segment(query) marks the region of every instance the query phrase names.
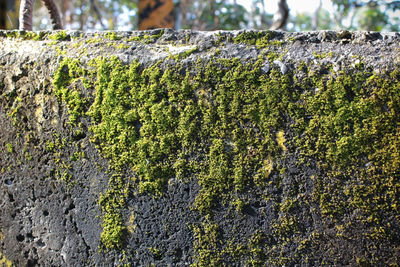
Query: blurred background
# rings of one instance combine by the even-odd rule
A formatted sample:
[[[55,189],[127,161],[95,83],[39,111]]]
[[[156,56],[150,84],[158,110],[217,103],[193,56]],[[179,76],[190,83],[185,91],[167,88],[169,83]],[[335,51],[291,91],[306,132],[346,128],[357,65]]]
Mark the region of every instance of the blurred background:
[[[388,0],[202,0],[61,0],[54,0],[59,7],[65,29],[70,30],[94,31],[101,30],[131,30],[159,28],[166,28],[204,30],[270,29],[294,31],[325,30],[329,29],[334,30],[340,29],[378,31],[400,31],[400,1]],[[0,29],[18,29],[18,19],[20,0],[0,0]],[[50,19],[42,1],[36,0],[34,7],[33,30],[39,30],[51,29]]]

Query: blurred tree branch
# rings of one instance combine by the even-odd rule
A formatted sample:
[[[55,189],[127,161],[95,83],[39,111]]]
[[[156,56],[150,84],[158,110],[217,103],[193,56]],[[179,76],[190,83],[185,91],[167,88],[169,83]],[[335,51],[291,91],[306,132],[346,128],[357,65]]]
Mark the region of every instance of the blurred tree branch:
[[[276,18],[273,24],[270,28],[272,30],[286,30],[288,20],[289,16],[289,8],[287,4],[286,0],[279,0],[278,5],[278,11],[276,15]]]

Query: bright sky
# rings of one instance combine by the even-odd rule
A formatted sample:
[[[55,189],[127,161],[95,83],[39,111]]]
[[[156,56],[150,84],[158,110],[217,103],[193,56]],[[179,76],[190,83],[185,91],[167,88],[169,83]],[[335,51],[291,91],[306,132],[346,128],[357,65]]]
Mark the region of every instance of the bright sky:
[[[319,4],[319,0],[287,0],[287,3],[289,7],[291,14],[294,15],[298,13],[306,12],[311,13],[317,8]],[[267,12],[274,15],[277,10],[277,0],[267,0],[265,1]],[[332,4],[330,0],[322,0],[322,8],[327,9],[325,10],[332,11],[333,9]],[[247,0],[237,0],[238,3],[242,5],[247,9],[250,9],[251,5],[251,1]]]

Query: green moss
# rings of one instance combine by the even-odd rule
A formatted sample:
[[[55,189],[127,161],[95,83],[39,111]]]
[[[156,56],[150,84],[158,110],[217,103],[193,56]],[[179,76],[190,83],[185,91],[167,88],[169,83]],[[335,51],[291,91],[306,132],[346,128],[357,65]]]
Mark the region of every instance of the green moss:
[[[97,35],[96,34],[94,38],[87,39],[86,38],[85,43],[100,43],[105,41],[99,36]]]
[[[284,131],[278,131],[276,135],[276,139],[279,147],[284,151],[282,152],[286,152],[287,150],[286,146],[285,145],[286,140],[284,135]]]
[[[59,41],[70,40],[70,38],[71,38],[69,34],[67,34],[67,32],[63,30],[59,30],[61,31],[55,31],[57,32],[48,36],[48,39],[56,41]]]
[[[227,205],[234,197],[231,192],[240,191],[253,184],[263,185],[270,175],[265,175],[265,167],[271,173],[273,168],[264,166],[266,161],[271,166],[271,155],[280,155],[279,146],[274,139],[272,129],[278,129],[283,122],[278,114],[288,109],[289,99],[293,93],[283,89],[291,83],[289,76],[282,76],[277,72],[271,71],[271,79],[260,75],[262,60],[244,65],[238,60],[225,60],[198,66],[200,72],[196,77],[180,76],[179,66],[162,71],[155,65],[144,70],[139,69],[139,64],[124,65],[115,57],[94,60],[90,65],[96,69],[96,80],[81,79],[89,74],[76,60],[65,59],[61,64],[54,80],[56,95],[68,105],[71,121],[75,121],[86,112],[93,120],[91,129],[93,142],[98,145],[104,156],[109,159],[113,170],[119,172],[129,165],[136,174],[132,179],[138,191],[161,195],[168,180],[176,176],[184,178],[189,173],[195,174],[202,189],[195,202],[196,209],[205,214],[210,213],[220,195]],[[123,228],[120,216],[116,215],[121,208],[104,208],[104,231],[102,238],[107,248],[118,247]],[[94,100],[82,99],[82,95],[73,84],[77,82],[94,86]],[[263,132],[258,132],[245,126],[248,121],[253,121]],[[189,155],[197,150],[206,152],[198,159],[194,161]],[[218,84],[219,90],[210,91],[212,84]],[[81,103],[91,103],[89,108]],[[270,102],[278,104],[273,107]]]
[[[76,151],[74,151],[72,141],[68,138],[60,136],[59,134],[53,133],[53,135],[48,139],[44,145],[44,149],[50,154],[54,162],[55,168],[50,171],[49,175],[57,179],[62,181],[70,187],[74,186],[76,183],[73,176],[73,163],[78,160],[84,158],[84,153],[80,152],[79,148],[75,147]],[[74,152],[65,152],[67,151],[72,151]]]
[[[25,32],[22,36],[23,39],[26,40],[39,40],[42,39],[38,36],[40,35],[35,32],[32,32],[28,31],[30,32]]]
[[[21,31],[15,30],[13,31],[8,31],[6,35],[7,38],[20,38],[24,40],[31,40],[38,41],[42,40],[48,35],[46,32],[42,31],[38,32],[28,31]]]
[[[199,50],[197,49],[199,48],[196,47],[192,48],[188,50],[178,54],[172,57],[176,60],[180,60],[188,57],[195,52]]]
[[[20,35],[18,31],[9,31],[11,32],[7,32],[6,37],[9,38],[18,38]]]
[[[150,247],[148,248],[151,253],[152,253],[153,257],[155,260],[159,260],[162,259],[163,254],[160,250],[160,249],[152,247]]]
[[[126,227],[123,220],[121,213],[122,210],[125,206],[125,202],[127,197],[129,193],[129,184],[119,175],[114,175],[110,178],[109,185],[109,189],[103,194],[101,194],[99,201],[103,214],[103,231],[101,235],[101,239],[102,243],[106,249],[121,249],[122,247],[124,235],[126,231]]]
[[[112,31],[111,32],[107,32],[104,36],[110,40],[114,41],[122,39],[122,37],[118,36],[116,32]]]
[[[129,45],[125,44],[119,44],[115,46],[117,50],[118,49],[126,49],[130,47]]]
[[[242,33],[231,39],[236,44],[241,44],[254,45],[259,49],[265,48],[271,46],[281,46],[283,43],[283,41],[277,40],[273,41],[272,39],[273,39],[276,33],[272,31],[246,31]]]
[[[321,53],[313,52],[314,57],[318,59],[323,59],[327,57],[333,57],[333,53],[332,52],[326,53]]]
[[[53,83],[55,86],[55,94],[59,99],[61,101],[66,103],[67,105],[70,116],[70,122],[73,123],[77,120],[77,118],[83,115],[86,103],[86,99],[82,97],[82,92],[76,87],[80,80],[84,77],[86,73],[81,67],[81,63],[77,59],[73,59],[65,58],[60,64],[58,70],[55,75]]]
[[[218,225],[212,222],[209,215],[206,215],[203,222],[198,226],[193,227],[194,238],[195,236],[194,248],[196,252],[195,258],[196,262],[193,266],[218,266],[222,265],[220,250],[220,247],[222,244],[220,229]]]
[[[164,32],[164,30],[159,28],[158,33],[157,33],[153,35],[143,34],[145,35],[134,36],[127,39],[125,40],[128,42],[134,41],[137,42],[142,42],[146,44],[153,43],[159,39],[159,38],[163,36]]]
[[[350,226],[343,223],[345,214],[356,211],[361,214],[356,221],[367,226],[366,237],[373,240],[394,238],[391,228],[382,224],[384,216],[398,214],[400,186],[397,179],[400,162],[398,150],[400,143],[398,127],[400,122],[399,71],[374,75],[360,66],[333,74],[308,73],[306,64],[301,65],[297,71],[302,72],[303,79],[299,80],[290,73],[284,75],[274,68],[266,75],[260,69],[264,63],[262,59],[244,64],[237,59],[218,59],[208,62],[199,61],[194,68],[196,72],[184,71],[179,64],[162,69],[158,63],[143,69],[137,61],[125,66],[117,57],[95,59],[87,67],[76,60],[64,59],[54,79],[55,93],[68,107],[72,122],[77,123],[84,115],[91,118],[91,140],[109,161],[112,173],[107,190],[100,199],[103,215],[103,231],[101,239],[106,249],[122,248],[126,229],[121,213],[125,206],[129,190],[158,196],[162,195],[169,180],[177,177],[183,183],[195,178],[201,187],[193,206],[203,217],[202,222],[194,226],[196,266],[214,266],[223,264],[223,259],[236,251],[253,266],[268,262],[274,265],[289,265],[300,259],[300,255],[289,258],[282,256],[285,250],[295,246],[303,252],[317,240],[318,232],[310,233],[309,239],[303,236],[301,221],[296,211],[300,206],[313,205],[324,222],[340,223],[341,227],[334,229],[342,236]],[[268,192],[282,190],[281,179],[289,172],[281,165],[294,150],[300,166],[314,160],[322,174],[314,175],[312,192],[302,193],[293,190],[291,197],[275,202],[279,216],[269,229],[274,235],[275,248],[268,245],[270,238],[264,231],[255,231],[247,243],[224,242],[222,228],[212,219],[213,210],[217,205],[233,207],[241,214],[244,203],[237,195],[251,188]],[[235,41],[257,45],[252,36],[244,35]],[[271,36],[265,34],[256,38],[270,40]],[[128,177],[127,173],[136,173]]]
[[[13,120],[13,124],[16,125],[18,120],[18,114],[23,105],[22,100],[19,96],[14,97],[13,95],[8,97],[11,99],[13,99],[13,104],[12,104],[10,112],[8,114]]]
[[[6,143],[7,152],[9,153],[13,153],[14,151],[14,146],[12,144],[8,143]]]
[[[16,266],[9,260],[8,260],[0,251],[0,265],[5,267],[9,267]]]

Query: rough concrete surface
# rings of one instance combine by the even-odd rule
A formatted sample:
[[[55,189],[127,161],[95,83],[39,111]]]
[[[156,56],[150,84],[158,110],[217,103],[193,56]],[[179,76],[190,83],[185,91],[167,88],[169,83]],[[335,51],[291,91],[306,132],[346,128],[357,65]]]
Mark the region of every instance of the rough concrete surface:
[[[0,32],[0,263],[18,266],[207,266],[292,266],[349,265],[372,266],[397,265],[400,261],[400,132],[400,33],[330,31],[297,33],[244,31],[222,32],[204,32],[155,30],[146,32]],[[116,113],[118,102],[107,110],[107,93],[123,103],[123,111]],[[139,87],[126,102],[118,96],[133,89],[132,83]],[[132,78],[131,82],[119,91],[107,91]],[[113,71],[113,63],[120,69],[121,81]],[[131,110],[135,119],[120,119]],[[124,68],[137,63],[137,70]],[[75,70],[69,59],[79,63]],[[99,93],[104,81],[104,95]]]

